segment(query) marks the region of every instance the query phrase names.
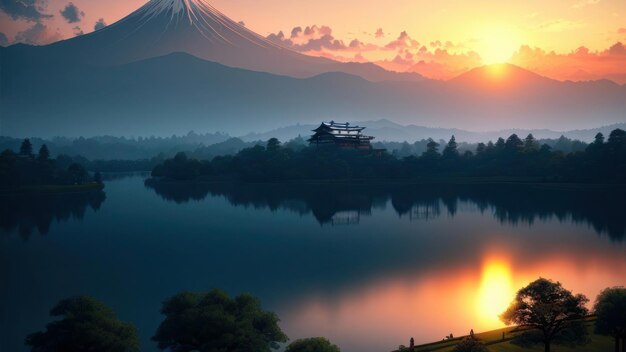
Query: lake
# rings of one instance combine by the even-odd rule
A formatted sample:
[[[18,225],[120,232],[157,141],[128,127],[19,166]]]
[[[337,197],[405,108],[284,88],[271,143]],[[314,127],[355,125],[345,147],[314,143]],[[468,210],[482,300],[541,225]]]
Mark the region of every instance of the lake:
[[[626,285],[626,225],[624,189],[597,187],[511,185],[233,184],[144,184],[144,177],[138,175],[107,180],[105,191],[87,194],[0,198],[0,351],[25,351],[23,340],[28,333],[44,329],[50,309],[62,298],[82,294],[92,295],[115,309],[119,317],[137,325],[143,351],[157,351],[150,339],[163,317],[159,312],[162,300],[182,290],[200,291],[220,287],[232,295],[249,291],[260,299],[264,308],[277,312],[283,329],[291,339],[324,335],[346,352],[387,352],[414,337],[417,344],[438,340],[451,333],[459,335],[501,327],[498,317],[519,288],[540,276],[560,281],[567,288],[593,299],[606,286]]]

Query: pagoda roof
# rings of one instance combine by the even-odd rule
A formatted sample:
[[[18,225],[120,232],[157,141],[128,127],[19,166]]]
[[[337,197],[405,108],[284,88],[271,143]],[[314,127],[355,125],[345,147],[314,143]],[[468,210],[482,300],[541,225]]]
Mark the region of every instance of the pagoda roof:
[[[340,123],[332,121],[328,122],[322,122],[320,126],[314,130],[312,131],[316,131],[324,129],[347,131],[361,131],[366,128],[354,125],[356,126],[350,126],[349,122],[344,123]]]

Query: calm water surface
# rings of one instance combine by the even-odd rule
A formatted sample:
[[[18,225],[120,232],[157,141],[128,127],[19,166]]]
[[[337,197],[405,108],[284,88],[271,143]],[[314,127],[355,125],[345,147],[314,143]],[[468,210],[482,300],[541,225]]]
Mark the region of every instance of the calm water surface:
[[[23,340],[27,334],[42,329],[50,319],[48,312],[60,299],[79,294],[92,295],[114,308],[121,319],[133,322],[139,330],[143,352],[158,350],[150,340],[162,318],[159,311],[162,300],[182,290],[207,290],[218,286],[233,294],[249,292],[259,297],[265,308],[275,311],[281,317],[281,326],[291,339],[325,335],[345,351],[389,351],[413,337],[418,342],[437,340],[450,333],[458,335],[502,326],[497,317],[519,287],[541,276],[561,281],[568,288],[593,298],[603,287],[626,284],[626,224],[623,191],[600,189],[558,189],[534,186],[483,186],[245,185],[144,185],[144,178],[136,176],[108,181],[104,194],[0,199],[0,351],[24,351]]]

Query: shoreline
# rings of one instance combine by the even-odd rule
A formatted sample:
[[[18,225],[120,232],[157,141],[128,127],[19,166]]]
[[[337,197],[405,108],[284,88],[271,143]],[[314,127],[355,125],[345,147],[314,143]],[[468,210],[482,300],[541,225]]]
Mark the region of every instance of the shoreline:
[[[104,184],[92,183],[76,185],[41,185],[20,187],[8,189],[0,189],[0,196],[29,195],[65,194],[82,193],[97,191],[102,190],[105,188]]]
[[[149,177],[144,180],[148,183],[175,184],[187,184],[191,185],[198,184],[219,184],[234,183],[241,184],[286,185],[349,185],[376,186],[390,186],[395,185],[399,186],[422,185],[434,185],[443,186],[448,185],[452,186],[459,185],[507,185],[530,186],[548,189],[559,189],[563,190],[572,189],[601,189],[612,188],[610,189],[622,188],[626,189],[626,184],[620,183],[592,183],[570,182],[547,182],[540,178],[506,177],[455,177],[433,178],[409,179],[388,179],[384,180],[378,179],[350,179],[343,180],[337,179],[317,180],[313,179],[307,180],[257,180],[249,181],[237,179],[211,178],[201,178],[193,180],[177,180],[154,177]]]

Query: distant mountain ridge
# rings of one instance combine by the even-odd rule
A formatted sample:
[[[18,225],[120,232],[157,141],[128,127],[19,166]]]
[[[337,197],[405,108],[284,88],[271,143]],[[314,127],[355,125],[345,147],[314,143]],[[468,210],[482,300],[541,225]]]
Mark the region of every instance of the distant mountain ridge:
[[[370,121],[385,118],[404,125],[434,125],[446,128],[496,130],[521,125],[559,130],[568,125],[571,129],[625,122],[626,87],[600,82],[583,82],[577,83],[553,81],[527,89],[513,85],[504,90],[438,81],[395,81],[373,82],[345,73],[329,73],[302,79],[234,68],[203,60],[184,53],[177,53],[110,67],[96,67],[78,64],[53,70],[44,65],[23,66],[19,58],[2,54],[5,49],[0,50],[3,74],[0,78],[2,121],[0,135],[53,137],[61,136],[129,135],[160,136],[185,133],[190,130],[201,132],[221,131],[235,136],[298,123],[317,123],[322,120]]]
[[[497,130],[517,126],[557,130],[572,129],[626,122],[626,87],[608,81],[562,82],[546,78],[512,65],[495,65],[476,68],[450,81],[427,80],[415,75],[390,72],[372,64],[342,63],[323,58],[307,56],[272,43],[228,18],[203,0],[151,0],[135,12],[102,30],[45,46],[14,45],[6,48],[0,47],[0,112],[2,116],[0,135],[15,136],[41,136],[152,135],[161,136],[185,133],[190,130],[205,132],[223,131],[231,135],[240,135],[298,123],[310,124],[325,120],[369,121],[386,118],[404,125],[422,125],[469,130]]]

